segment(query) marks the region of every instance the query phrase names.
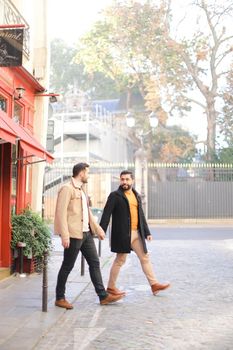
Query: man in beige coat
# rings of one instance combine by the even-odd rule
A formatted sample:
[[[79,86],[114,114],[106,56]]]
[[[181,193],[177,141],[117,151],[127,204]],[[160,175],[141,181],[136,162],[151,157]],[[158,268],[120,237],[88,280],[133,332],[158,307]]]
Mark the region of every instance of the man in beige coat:
[[[54,229],[55,234],[60,234],[64,251],[63,261],[58,274],[56,290],[56,300],[55,305],[67,309],[72,309],[73,305],[68,302],[65,297],[65,288],[67,279],[69,274],[73,268],[79,252],[81,251],[89,266],[89,273],[96,292],[100,300],[100,305],[105,305],[117,301],[122,298],[122,295],[114,295],[107,293],[104,287],[101,274],[99,260],[93,238],[93,234],[97,235],[102,241],[105,237],[105,233],[95,220],[89,207],[87,197],[82,185],[88,182],[89,166],[87,163],[78,163],[73,168],[73,175],[70,182],[62,186],[58,194],[55,216]]]

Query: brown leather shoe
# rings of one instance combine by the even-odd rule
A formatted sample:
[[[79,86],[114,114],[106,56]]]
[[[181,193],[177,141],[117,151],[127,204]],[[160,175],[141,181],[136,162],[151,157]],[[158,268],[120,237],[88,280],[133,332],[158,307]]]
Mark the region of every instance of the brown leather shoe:
[[[155,295],[160,291],[164,290],[170,287],[170,283],[165,284],[155,283],[157,284],[153,284],[151,287],[151,288],[153,295]]]
[[[102,300],[100,300],[100,304],[103,305],[107,305],[111,303],[113,303],[123,298],[123,295],[117,295],[109,294]]]
[[[67,309],[73,309],[73,305],[69,303],[66,299],[58,299],[60,300],[56,300],[55,303],[56,306]]]
[[[122,291],[117,288],[109,288],[108,286],[107,291],[107,292],[113,295],[121,295],[123,296],[127,293],[124,291]]]

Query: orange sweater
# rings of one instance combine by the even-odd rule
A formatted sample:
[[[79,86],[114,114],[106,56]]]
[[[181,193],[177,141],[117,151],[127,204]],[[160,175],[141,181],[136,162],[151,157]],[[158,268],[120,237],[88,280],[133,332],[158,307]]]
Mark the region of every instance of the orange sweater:
[[[131,229],[133,230],[137,230],[138,228],[138,203],[135,194],[134,195],[133,191],[125,191],[124,193],[126,196],[128,200],[130,209],[131,225]]]

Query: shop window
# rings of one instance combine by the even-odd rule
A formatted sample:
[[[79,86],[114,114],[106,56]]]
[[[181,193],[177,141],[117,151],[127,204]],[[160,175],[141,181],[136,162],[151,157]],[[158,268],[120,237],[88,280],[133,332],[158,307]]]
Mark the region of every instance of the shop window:
[[[16,213],[16,208],[17,190],[17,158],[18,150],[16,145],[12,145],[12,169],[11,188],[11,213],[14,214]]]
[[[0,110],[4,111],[5,113],[7,110],[7,99],[3,96],[0,94]]]
[[[15,101],[14,106],[14,118],[13,118],[16,123],[23,125],[23,107],[17,103]]]

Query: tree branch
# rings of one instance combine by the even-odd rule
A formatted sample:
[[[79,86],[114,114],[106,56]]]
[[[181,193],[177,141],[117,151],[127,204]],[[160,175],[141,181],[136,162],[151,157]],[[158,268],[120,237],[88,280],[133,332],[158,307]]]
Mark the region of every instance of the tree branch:
[[[209,90],[207,86],[198,78],[196,68],[193,63],[192,63],[190,58],[186,52],[184,51],[182,51],[181,54],[183,58],[188,70],[196,84],[198,88],[205,97]]]
[[[233,52],[233,49],[231,48],[230,48],[217,57],[217,60],[219,57],[219,59],[216,63],[215,67],[216,69],[219,65],[227,55]]]
[[[218,77],[228,74],[232,71],[230,70],[226,71],[225,71],[218,74]]]
[[[201,3],[202,6],[200,7],[204,10],[208,24],[210,29],[212,33],[212,34],[215,44],[217,44],[217,36],[216,32],[215,27],[212,22],[212,20],[210,16],[210,12],[209,14],[208,9],[204,0],[202,0]]]
[[[226,41],[231,40],[229,39],[233,39],[233,35],[226,37],[223,39],[219,41],[219,46]]]
[[[188,97],[184,95],[181,95],[189,101],[194,103],[198,105],[204,109],[206,109],[206,105],[205,105],[198,101],[192,98]]]

